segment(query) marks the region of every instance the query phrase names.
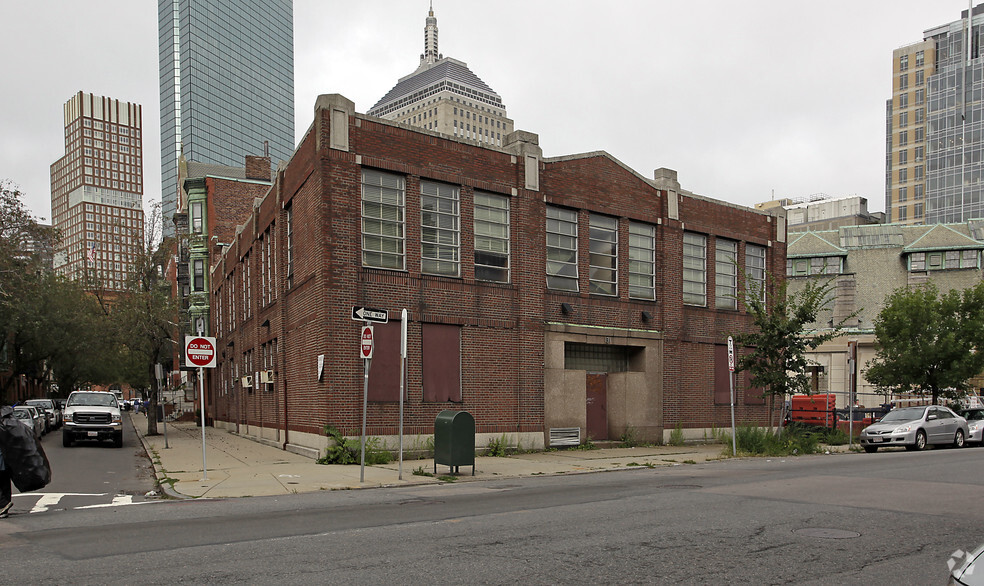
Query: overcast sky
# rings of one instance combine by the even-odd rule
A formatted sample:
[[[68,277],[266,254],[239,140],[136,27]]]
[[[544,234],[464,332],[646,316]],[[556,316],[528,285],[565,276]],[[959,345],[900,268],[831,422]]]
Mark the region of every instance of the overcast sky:
[[[892,50],[922,40],[923,31],[958,19],[968,3],[962,0],[827,0],[820,2],[781,0],[607,0],[500,0],[493,2],[434,0],[441,54],[463,61],[500,95],[517,129],[537,132],[545,157],[604,150],[648,178],[659,166],[675,169],[683,189],[745,206],[778,197],[861,195],[868,198],[870,210],[884,210],[885,104],[891,93]],[[10,180],[24,192],[27,207],[39,217],[50,218],[50,165],[64,154],[62,105],[79,90],[143,105],[145,206],[160,197],[159,91],[157,2],[150,0],[34,0],[0,2],[2,62],[0,73],[0,180]],[[310,126],[317,94],[339,93],[354,101],[358,112],[364,112],[418,64],[429,0],[294,0],[296,139]]]

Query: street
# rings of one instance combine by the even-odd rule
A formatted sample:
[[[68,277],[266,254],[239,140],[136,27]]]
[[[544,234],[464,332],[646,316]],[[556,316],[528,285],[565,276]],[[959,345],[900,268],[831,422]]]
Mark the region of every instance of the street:
[[[76,583],[250,582],[255,583],[615,583],[800,583],[837,584],[944,583],[950,554],[984,544],[984,513],[978,505],[984,468],[984,448],[777,458],[754,458],[661,468],[369,490],[341,491],[230,500],[149,501],[147,505],[64,510],[15,515],[0,524],[5,582],[63,581],[67,575]],[[92,465],[90,483],[103,472]],[[93,449],[91,453],[111,455],[118,451]]]

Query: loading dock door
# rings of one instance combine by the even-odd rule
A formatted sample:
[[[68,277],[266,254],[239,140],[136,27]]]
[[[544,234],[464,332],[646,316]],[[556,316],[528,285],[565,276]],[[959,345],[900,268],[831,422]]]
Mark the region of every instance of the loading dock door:
[[[597,373],[587,372],[586,377],[586,422],[588,438],[595,441],[608,439],[607,401],[607,373]]]

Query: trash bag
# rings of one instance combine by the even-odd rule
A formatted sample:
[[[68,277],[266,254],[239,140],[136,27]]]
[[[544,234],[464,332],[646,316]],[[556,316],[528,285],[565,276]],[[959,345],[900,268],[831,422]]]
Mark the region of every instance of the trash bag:
[[[14,485],[22,493],[41,489],[50,483],[51,477],[50,465],[41,445],[35,437],[34,433],[13,416],[13,408],[5,406],[0,409],[0,447],[5,465],[9,472]]]

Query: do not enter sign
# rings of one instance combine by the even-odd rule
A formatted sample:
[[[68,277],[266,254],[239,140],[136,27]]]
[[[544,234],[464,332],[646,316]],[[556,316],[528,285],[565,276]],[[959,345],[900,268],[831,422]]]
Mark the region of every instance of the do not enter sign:
[[[370,325],[364,325],[362,328],[360,348],[360,354],[362,359],[371,359],[373,354],[373,327]]]
[[[185,351],[186,363],[193,366],[201,368],[210,368],[215,367],[216,352],[215,351],[215,337],[190,336],[186,336]]]

